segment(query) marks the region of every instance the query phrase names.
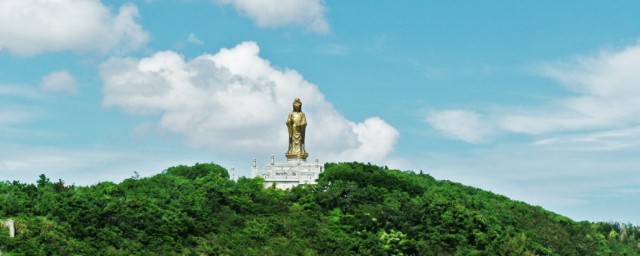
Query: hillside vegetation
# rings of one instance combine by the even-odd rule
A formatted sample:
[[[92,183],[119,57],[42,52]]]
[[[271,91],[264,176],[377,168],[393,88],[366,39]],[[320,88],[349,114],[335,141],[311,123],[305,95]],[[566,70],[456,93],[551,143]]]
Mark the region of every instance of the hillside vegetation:
[[[317,185],[302,185],[286,191],[271,188],[263,189],[263,180],[242,178],[237,181],[230,180],[226,169],[214,164],[172,167],[155,176],[146,178],[133,177],[120,183],[104,182],[91,186],[68,186],[62,181],[52,182],[42,174],[36,184],[13,182],[0,182],[0,219],[11,218],[16,222],[16,238],[9,238],[5,227],[0,234],[0,251],[6,255],[639,255],[640,229],[629,224],[577,222],[543,209],[475,188],[447,181],[439,181],[426,174],[399,171],[361,163],[326,164]]]

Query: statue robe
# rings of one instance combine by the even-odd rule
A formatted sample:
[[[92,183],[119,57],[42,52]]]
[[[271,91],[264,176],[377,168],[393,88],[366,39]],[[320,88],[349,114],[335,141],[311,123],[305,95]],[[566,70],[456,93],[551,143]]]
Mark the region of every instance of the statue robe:
[[[294,111],[289,114],[286,125],[287,124],[288,129],[289,137],[289,149],[286,155],[288,159],[296,159],[294,158],[306,159],[308,155],[304,148],[305,138],[305,131],[307,123],[306,118],[303,112],[299,111]]]

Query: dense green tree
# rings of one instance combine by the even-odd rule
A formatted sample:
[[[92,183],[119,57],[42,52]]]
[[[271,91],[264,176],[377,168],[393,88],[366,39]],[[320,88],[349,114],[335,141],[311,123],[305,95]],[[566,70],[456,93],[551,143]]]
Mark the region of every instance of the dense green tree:
[[[263,187],[264,182],[261,178],[230,180],[227,170],[215,164],[201,164],[171,167],[155,176],[143,178],[136,175],[119,183],[103,182],[90,186],[69,186],[63,181],[52,182],[42,174],[33,185],[16,182],[0,182],[0,219],[11,218],[15,221],[17,236],[9,239],[8,232],[0,232],[0,252],[10,255],[640,255],[639,241],[640,229],[630,224],[577,222],[543,209],[475,188],[448,181],[439,181],[426,174],[400,171],[361,163],[332,163],[326,165],[316,185],[300,185],[288,190]]]

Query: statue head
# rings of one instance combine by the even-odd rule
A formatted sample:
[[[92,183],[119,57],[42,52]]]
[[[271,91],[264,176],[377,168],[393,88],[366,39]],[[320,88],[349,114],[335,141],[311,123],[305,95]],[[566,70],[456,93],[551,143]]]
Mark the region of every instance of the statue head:
[[[301,110],[301,106],[302,104],[299,98],[296,98],[293,103],[293,110],[297,112],[300,112]]]

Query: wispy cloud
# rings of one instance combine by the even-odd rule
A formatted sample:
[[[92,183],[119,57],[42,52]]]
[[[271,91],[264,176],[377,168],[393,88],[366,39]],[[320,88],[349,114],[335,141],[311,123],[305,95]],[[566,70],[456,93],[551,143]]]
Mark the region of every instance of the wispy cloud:
[[[43,98],[43,94],[36,89],[26,85],[0,85],[0,97],[15,98],[20,98],[39,99]]]
[[[457,110],[448,110],[444,111],[435,111],[428,114],[425,120],[437,130],[449,137],[474,144],[486,142],[490,139],[494,132],[490,122],[483,120],[481,115],[473,111]]]
[[[409,59],[408,62],[415,70],[430,79],[448,79],[462,76],[467,77],[484,77],[493,75],[497,72],[496,68],[489,65],[462,66],[452,67],[447,67],[437,66],[425,64],[419,61],[413,59]]]
[[[75,77],[70,74],[67,70],[58,71],[52,72],[42,78],[41,87],[43,90],[51,92],[64,93],[72,95],[77,95],[78,91],[77,90],[77,85]]]
[[[433,127],[451,136],[454,127],[468,127],[471,119],[474,123],[485,122],[502,133],[536,135],[539,145],[576,143],[593,144],[592,149],[599,148],[605,150],[625,147],[623,141],[634,141],[635,134],[633,127],[640,125],[640,89],[640,43],[617,51],[604,51],[596,56],[579,57],[574,60],[562,63],[544,65],[539,68],[540,74],[553,79],[575,94],[574,95],[550,102],[544,102],[539,106],[530,108],[503,106],[492,112],[485,113],[482,120],[467,115],[468,118],[447,119],[449,129],[442,129],[441,122],[435,122],[434,116],[449,116],[452,110],[442,110],[431,113],[427,119]],[[452,136],[450,137],[473,143],[481,138],[465,136]],[[476,132],[485,139],[491,139],[489,135]],[[572,136],[556,136],[560,133],[572,133]],[[605,141],[613,143],[608,145]]]
[[[200,39],[194,34],[189,34],[189,36],[187,38],[187,42],[188,42],[195,45],[204,45],[204,41],[203,41]]]
[[[609,151],[624,150],[640,146],[640,126],[636,126],[634,127],[608,130],[583,134],[558,135],[538,140],[533,144],[549,147],[554,149],[563,150],[590,151]]]
[[[5,129],[11,126],[19,125],[31,122],[42,116],[45,111],[39,107],[31,103],[36,102],[40,102],[46,99],[42,92],[31,86],[23,85],[0,85],[0,112],[0,125],[4,126]]]
[[[4,107],[0,112],[0,125],[13,125],[26,123],[34,119],[35,113],[32,111],[28,111],[23,109],[12,107]]]
[[[322,45],[317,48],[319,53],[321,54],[328,55],[345,55],[349,52],[349,48],[347,46],[338,44],[324,44],[326,45]]]

